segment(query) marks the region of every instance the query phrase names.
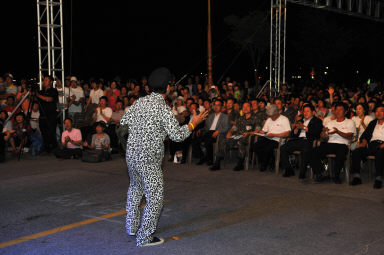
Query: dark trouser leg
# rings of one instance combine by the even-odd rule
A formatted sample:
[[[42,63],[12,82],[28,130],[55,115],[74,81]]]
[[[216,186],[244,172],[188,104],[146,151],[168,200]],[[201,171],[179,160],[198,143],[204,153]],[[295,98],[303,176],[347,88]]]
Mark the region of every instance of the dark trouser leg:
[[[203,137],[204,145],[206,149],[206,157],[208,161],[213,161],[213,144],[215,143],[216,139],[212,138],[212,135],[214,131],[208,131]]]
[[[352,161],[351,174],[355,177],[360,177],[360,163],[368,154],[368,149],[366,148],[361,147],[356,149],[352,152]]]
[[[301,138],[300,140],[296,139],[297,140],[292,140],[281,146],[280,151],[280,159],[283,169],[285,169],[286,170],[291,168],[292,167],[289,161],[289,157],[294,151],[301,150],[300,142]]]
[[[56,127],[56,118],[54,119],[54,123],[50,123],[50,119],[43,116],[40,120],[39,122],[39,126],[42,134],[43,142],[44,149],[48,152],[50,152],[53,146],[52,144],[56,139],[56,135],[55,131]]]
[[[332,151],[334,151],[330,153],[334,153],[336,155],[335,162],[335,179],[338,179],[340,175],[341,170],[345,164],[346,156],[348,149],[347,145],[339,144],[331,144]]]
[[[310,161],[310,165],[313,170],[314,174],[318,175],[322,174],[322,173],[324,170],[323,166],[321,162],[321,159],[324,158],[327,153],[328,149],[328,143],[321,143],[321,145],[320,146],[315,148],[313,151]]]
[[[384,159],[384,149],[378,149],[375,155],[375,162],[376,174],[376,178],[379,179],[383,177]]]
[[[192,140],[192,136],[191,134],[188,138],[181,143],[182,153],[182,161],[185,161],[187,158],[188,153],[190,144],[191,144]]]
[[[254,144],[253,149],[256,153],[257,154],[260,166],[260,170],[264,170],[266,169],[270,159],[273,157],[274,149],[278,147],[278,142],[263,137],[259,137],[257,142]]]

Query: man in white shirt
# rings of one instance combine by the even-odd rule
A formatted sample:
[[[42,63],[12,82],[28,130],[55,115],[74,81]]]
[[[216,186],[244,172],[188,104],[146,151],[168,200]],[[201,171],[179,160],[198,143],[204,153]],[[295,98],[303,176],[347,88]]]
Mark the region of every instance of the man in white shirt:
[[[314,149],[311,159],[310,164],[314,172],[316,181],[321,182],[323,178],[322,174],[324,170],[320,160],[329,154],[335,154],[334,181],[336,184],[340,184],[341,182],[339,175],[342,168],[346,159],[346,155],[348,150],[348,146],[356,131],[355,123],[351,120],[345,117],[348,106],[343,103],[337,103],[335,106],[335,113],[336,119],[330,121],[326,124],[324,129],[321,135],[322,138],[328,138],[328,142],[322,144],[318,147]]]
[[[107,106],[108,101],[107,97],[104,96],[100,98],[99,103],[99,107],[97,107],[94,116],[94,121],[97,122],[102,121],[106,123],[108,125],[111,120],[112,114],[113,112],[111,108]]]
[[[84,94],[83,90],[79,85],[78,87],[78,82],[76,77],[71,77],[71,84],[69,92],[69,106],[68,110],[69,114],[74,115],[72,114],[82,112],[82,104],[84,100]]]
[[[382,181],[384,165],[384,105],[377,105],[375,113],[376,119],[370,122],[360,138],[360,142],[357,149],[353,151],[352,158],[352,167],[351,171],[353,179],[349,184],[353,186],[358,185],[362,183],[360,176],[360,165],[361,161],[366,159],[367,156],[371,155],[375,156],[375,169],[376,177],[373,188],[376,189],[380,189],[382,186]]]
[[[260,167],[260,171],[264,172],[267,168],[270,161],[273,157],[274,153],[274,149],[278,147],[279,142],[280,138],[285,138],[289,136],[291,129],[290,123],[288,118],[280,114],[278,108],[274,103],[266,107],[266,113],[269,117],[266,121],[262,129],[262,130],[253,132],[261,135],[265,135],[257,137],[257,142],[253,146],[253,151],[257,154]]]

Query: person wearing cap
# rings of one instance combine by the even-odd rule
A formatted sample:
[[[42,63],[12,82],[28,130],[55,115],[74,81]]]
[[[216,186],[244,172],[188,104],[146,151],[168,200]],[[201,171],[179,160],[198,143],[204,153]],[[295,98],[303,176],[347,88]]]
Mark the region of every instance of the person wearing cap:
[[[152,72],[148,80],[152,93],[146,96],[140,98],[130,107],[121,120],[121,125],[128,125],[128,134],[126,156],[126,160],[130,179],[130,183],[127,196],[127,207],[126,230],[129,235],[136,236],[136,242],[137,246],[149,246],[161,244],[165,240],[153,236],[157,226],[159,217],[163,206],[163,177],[161,167],[164,155],[164,140],[168,135],[171,140],[179,143],[189,137],[194,128],[207,117],[207,113],[203,112],[198,115],[194,112],[192,122],[187,125],[180,126],[170,108],[165,101],[166,90],[169,90],[169,83],[171,76],[169,70],[163,67],[157,69]],[[142,217],[139,208],[143,195],[144,194],[146,201]]]
[[[78,81],[76,77],[74,76],[72,76],[70,82],[69,101],[69,106],[68,110],[69,114],[73,117],[74,113],[78,113],[82,112],[82,104],[84,100],[84,93],[83,89],[79,86],[78,85]]]
[[[287,138],[289,135],[291,130],[291,126],[288,118],[280,114],[278,108],[274,103],[266,107],[266,113],[268,117],[264,124],[262,129],[253,133],[259,134],[265,136],[259,136],[256,143],[253,144],[253,151],[257,154],[259,162],[260,167],[259,171],[264,171],[267,169],[269,162],[273,156],[274,149],[278,147],[279,142],[280,138]]]
[[[45,76],[43,82],[43,87],[36,95],[39,101],[41,108],[41,112],[39,120],[39,127],[43,138],[43,142],[45,151],[49,153],[57,147],[56,133],[57,115],[57,109],[58,93],[56,89],[52,87],[53,83],[53,77],[49,76]]]

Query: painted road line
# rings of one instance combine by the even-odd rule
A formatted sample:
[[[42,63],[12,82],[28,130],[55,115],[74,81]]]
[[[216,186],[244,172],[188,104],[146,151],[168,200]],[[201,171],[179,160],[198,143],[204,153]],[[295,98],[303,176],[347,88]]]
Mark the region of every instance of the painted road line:
[[[89,215],[82,214],[81,216],[88,218],[95,218],[99,219],[103,221],[113,222],[114,223],[121,224],[125,224],[125,221],[113,220],[97,216]]]
[[[122,210],[124,211],[119,211],[112,213],[100,216],[96,218],[93,218],[63,226],[48,230],[38,233],[26,236],[9,241],[1,243],[0,244],[0,248],[4,248],[13,245],[18,244],[24,242],[53,234],[64,231],[81,226],[89,224],[100,221],[106,219],[115,217],[121,215],[126,214],[126,210]]]

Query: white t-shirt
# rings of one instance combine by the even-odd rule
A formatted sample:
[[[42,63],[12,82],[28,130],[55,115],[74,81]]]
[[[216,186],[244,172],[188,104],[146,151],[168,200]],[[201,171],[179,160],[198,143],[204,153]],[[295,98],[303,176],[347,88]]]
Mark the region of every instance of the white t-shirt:
[[[262,131],[266,133],[270,133],[277,134],[285,132],[292,130],[291,129],[290,123],[288,118],[282,115],[281,115],[275,120],[273,120],[270,118],[267,119],[262,129]],[[277,141],[278,142],[280,138],[278,137],[274,137],[270,139]]]
[[[65,87],[64,91],[65,93],[65,98],[63,102],[63,88],[56,88],[58,92],[58,99],[60,104],[67,104],[68,102],[67,98],[68,98],[70,91],[68,87]]]
[[[101,116],[100,112],[100,108],[98,107],[96,110],[96,122],[102,121],[106,123],[108,122],[103,118],[105,117]],[[111,108],[110,107],[106,107],[106,108],[102,110],[102,112],[105,116],[109,118],[111,117],[113,112]]]
[[[30,124],[32,129],[36,129],[39,128],[39,121],[40,113],[39,111],[35,112],[36,111],[31,111]]]
[[[356,116],[353,116],[352,119],[354,122],[358,132],[358,138],[360,138],[360,137],[365,130],[363,126],[361,125],[361,121],[360,117]],[[366,115],[364,119],[364,122],[365,126],[369,126],[368,125],[373,119],[370,115]]]
[[[80,100],[80,98],[84,98],[84,93],[82,88],[78,86],[79,87],[73,88],[71,87],[69,92],[69,96],[71,99],[72,95],[75,95],[76,98],[75,99],[76,102]],[[80,104],[76,106],[77,105],[72,104],[69,108],[68,111],[73,113],[74,112],[82,112],[82,105]]]
[[[100,89],[96,90],[92,89],[90,92],[91,103],[95,104],[99,104],[99,101],[100,97],[104,96],[104,91]]]
[[[344,133],[351,133],[356,134],[356,127],[354,122],[350,119],[345,118],[343,122],[337,122],[337,120],[336,119],[328,122],[325,126],[329,129],[329,132],[333,132],[335,127],[340,131]],[[329,138],[328,143],[333,143],[349,145],[350,140],[344,138],[339,135],[340,134],[334,133],[336,134],[329,135]]]
[[[377,123],[372,134],[372,136],[371,141],[380,140],[380,141],[384,141],[384,124],[380,125]]]

